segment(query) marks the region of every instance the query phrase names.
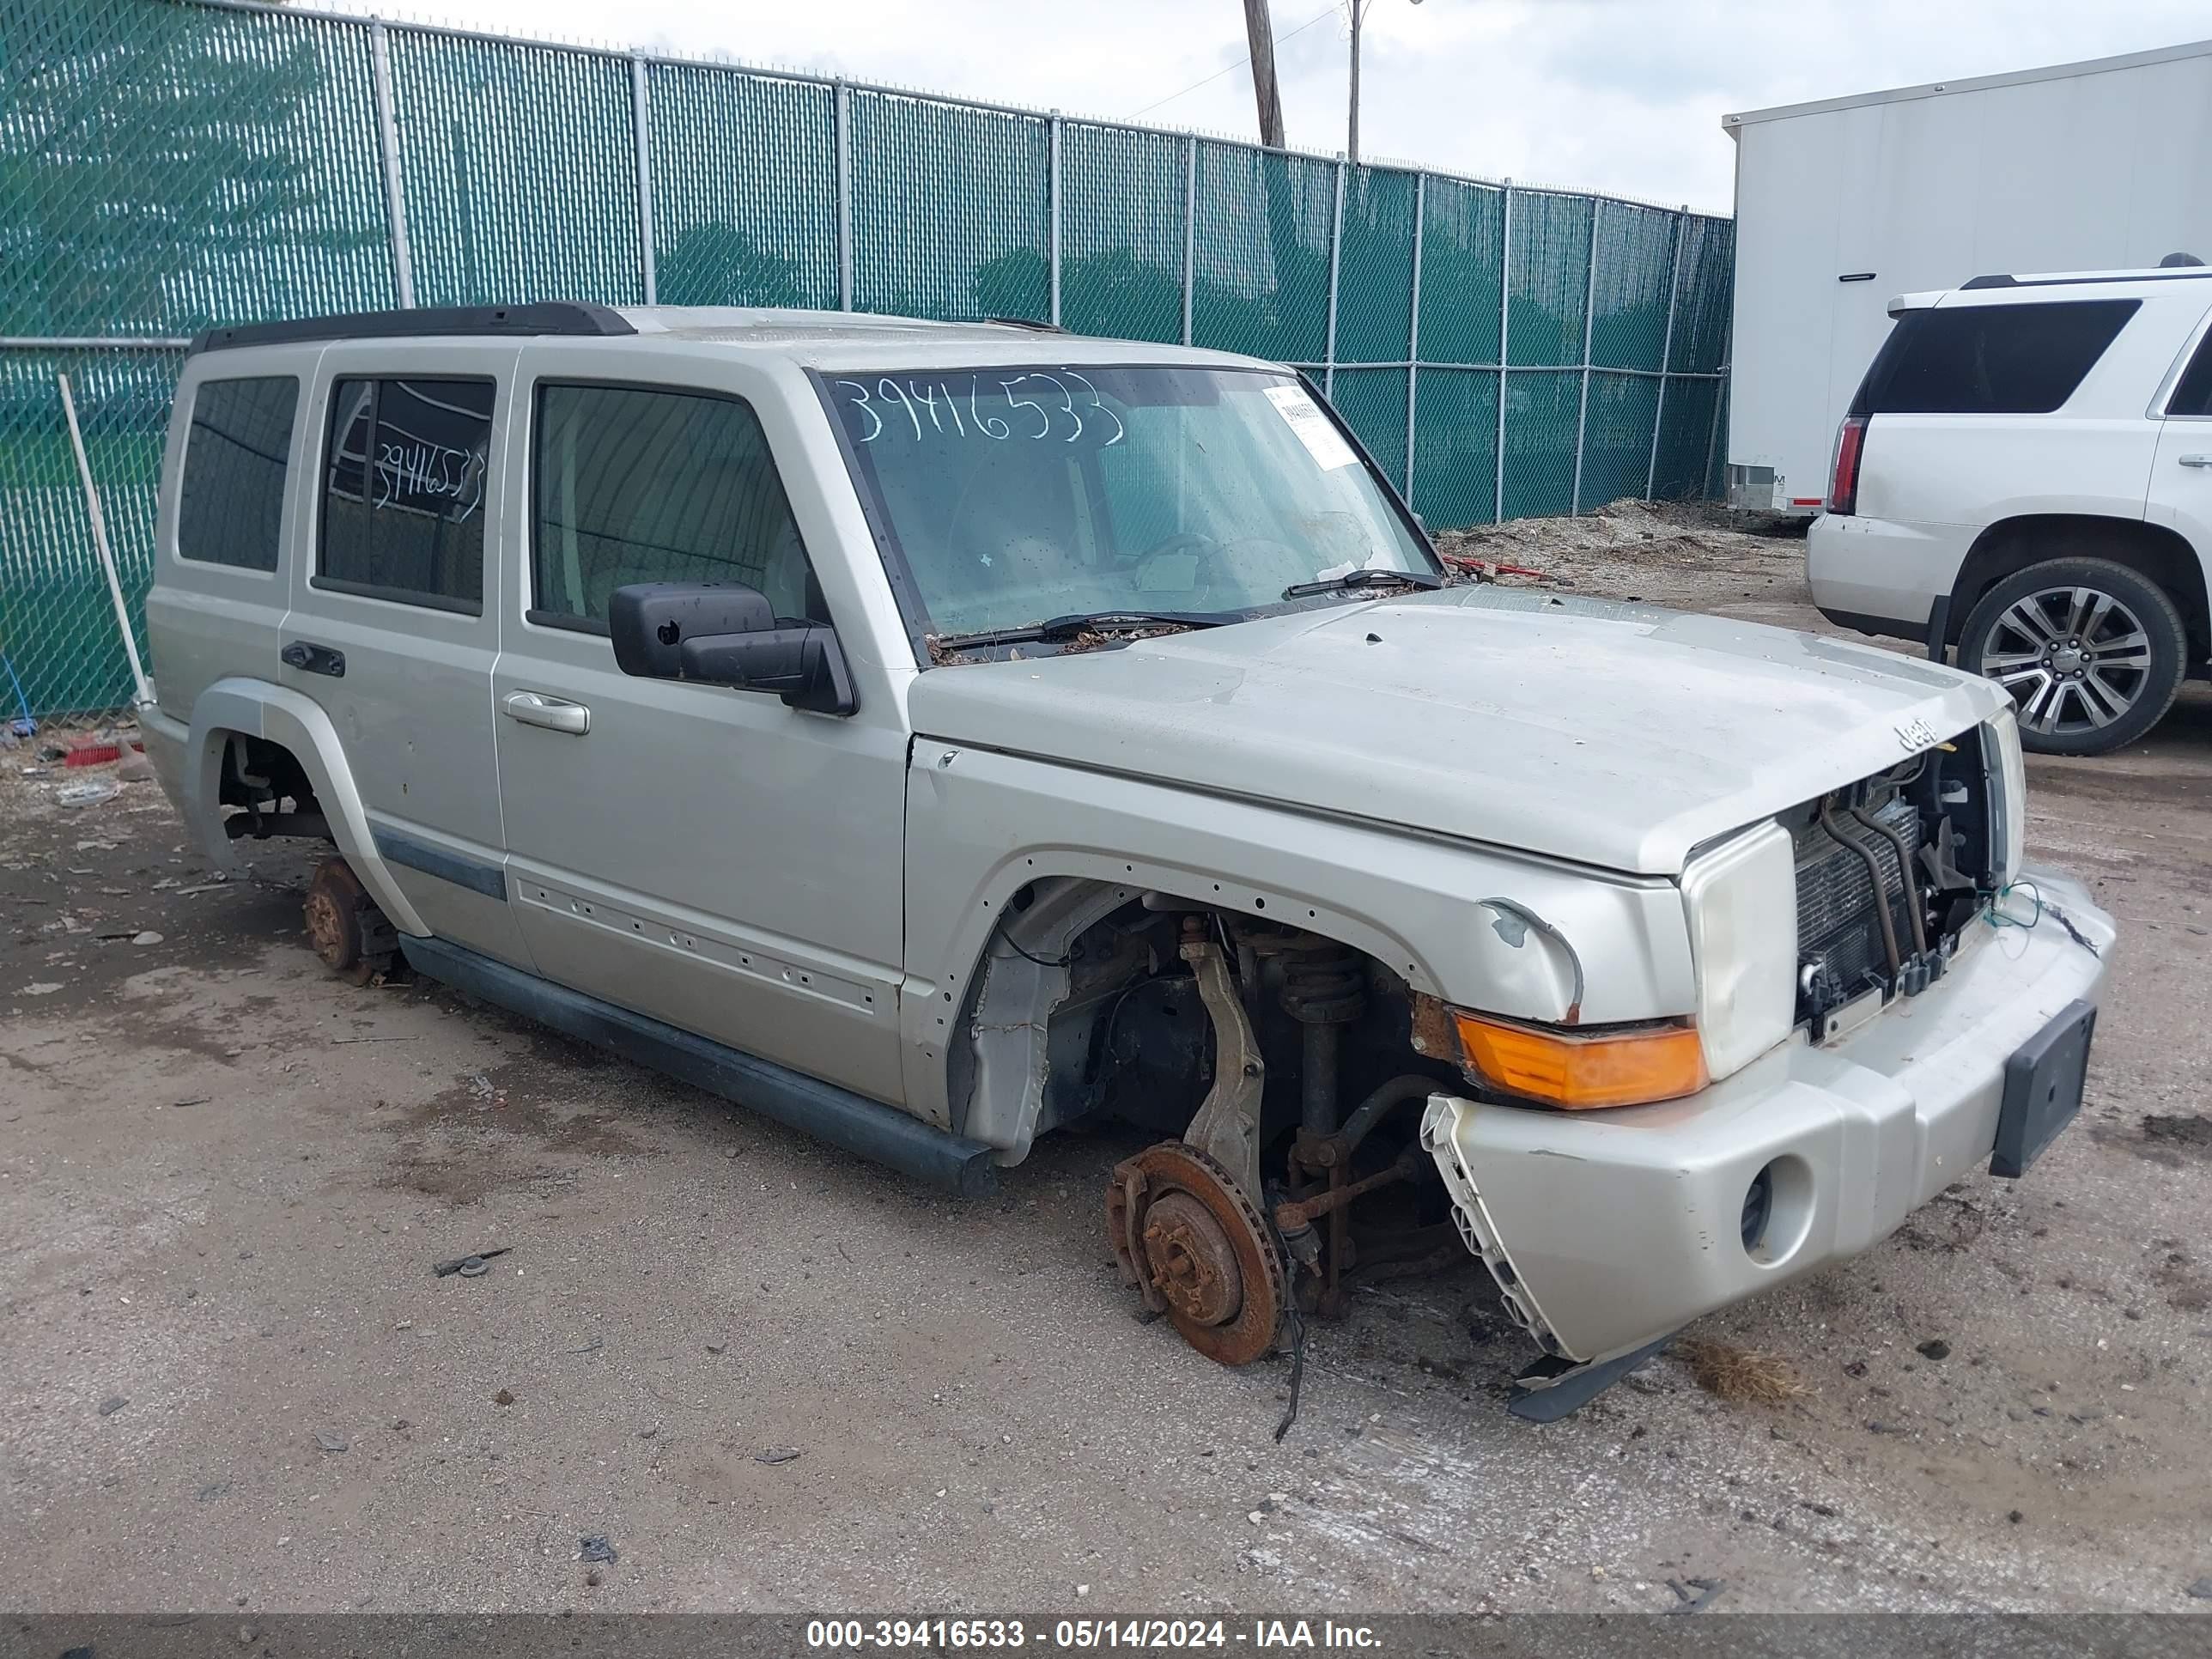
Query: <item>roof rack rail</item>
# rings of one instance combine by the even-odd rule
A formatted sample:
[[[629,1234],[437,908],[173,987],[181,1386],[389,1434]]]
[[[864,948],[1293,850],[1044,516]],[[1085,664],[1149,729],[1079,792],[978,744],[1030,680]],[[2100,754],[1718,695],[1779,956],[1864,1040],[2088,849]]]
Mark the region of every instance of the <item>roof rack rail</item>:
[[[210,328],[195,335],[187,356],[211,350],[261,345],[337,340],[482,336],[627,336],[637,331],[628,319],[611,307],[584,302],[543,301],[501,307],[452,307],[357,313]]]
[[[2154,270],[2018,277],[2005,274],[1987,274],[1975,276],[1960,284],[1960,292],[2014,288],[2090,285],[2212,278],[2212,267],[2169,267]]]

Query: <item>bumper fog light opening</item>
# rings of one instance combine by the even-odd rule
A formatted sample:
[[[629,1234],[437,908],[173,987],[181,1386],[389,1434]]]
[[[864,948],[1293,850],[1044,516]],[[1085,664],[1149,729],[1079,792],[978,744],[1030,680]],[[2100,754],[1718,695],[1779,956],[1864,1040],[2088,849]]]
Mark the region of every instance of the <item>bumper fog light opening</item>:
[[[1765,1268],[1782,1266],[1796,1255],[1810,1233],[1815,1204],[1815,1184],[1811,1167],[1799,1156],[1788,1152],[1766,1162],[1752,1178],[1744,1192],[1739,1219],[1741,1243],[1749,1259]]]
[[[1757,1256],[1765,1241],[1772,1212],[1774,1191],[1774,1166],[1771,1163],[1761,1169],[1746,1190],[1740,1220],[1741,1240],[1747,1253]]]

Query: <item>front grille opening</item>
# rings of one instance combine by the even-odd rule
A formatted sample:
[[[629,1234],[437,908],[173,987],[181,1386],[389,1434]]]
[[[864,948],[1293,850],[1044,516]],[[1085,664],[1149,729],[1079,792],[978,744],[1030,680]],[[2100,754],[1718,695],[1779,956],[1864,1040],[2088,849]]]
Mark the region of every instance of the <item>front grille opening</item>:
[[[1990,793],[1998,773],[1984,731],[1978,727],[1906,762],[1802,805],[1784,818],[1796,849],[1798,952],[1797,1018],[1820,1041],[1837,1011],[1869,999],[1916,994],[1942,975],[1963,928],[1991,880]]]

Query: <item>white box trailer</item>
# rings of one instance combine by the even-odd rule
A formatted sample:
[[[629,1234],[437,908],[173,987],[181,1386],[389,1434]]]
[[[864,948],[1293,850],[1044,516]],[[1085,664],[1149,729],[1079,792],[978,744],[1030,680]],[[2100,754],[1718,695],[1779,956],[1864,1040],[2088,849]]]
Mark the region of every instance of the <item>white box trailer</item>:
[[[2087,62],[1727,115],[1723,126],[1735,142],[1737,230],[1727,483],[1730,506],[1811,516],[1820,509],[1836,428],[1889,325],[1887,301],[1904,292],[1954,288],[1981,273],[2147,268],[2179,252],[2212,260],[2212,40]]]

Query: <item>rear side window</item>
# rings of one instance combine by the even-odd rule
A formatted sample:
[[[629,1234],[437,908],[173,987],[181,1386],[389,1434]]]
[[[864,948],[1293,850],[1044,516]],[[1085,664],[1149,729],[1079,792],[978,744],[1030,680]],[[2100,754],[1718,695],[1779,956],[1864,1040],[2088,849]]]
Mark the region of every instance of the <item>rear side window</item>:
[[[283,501],[299,382],[293,376],[204,380],[195,392],[180,482],[177,534],[178,555],[185,559],[263,572],[275,571],[278,564]]]
[[[2063,405],[2142,303],[2134,299],[1970,306],[1910,311],[1899,319],[1867,374],[1849,412],[1855,415],[2048,413]]]
[[[2169,416],[2212,416],[2212,331],[2209,331],[2198,345],[2170,398],[2166,411]]]
[[[534,451],[533,621],[604,632],[609,595],[623,585],[668,581],[740,581],[762,590],[781,617],[829,620],[811,591],[805,553],[763,432],[753,410],[741,400],[717,394],[605,386],[544,384],[538,389]]]
[[[486,459],[495,391],[489,379],[410,378],[339,379],[331,391],[318,587],[471,614],[481,614]]]

